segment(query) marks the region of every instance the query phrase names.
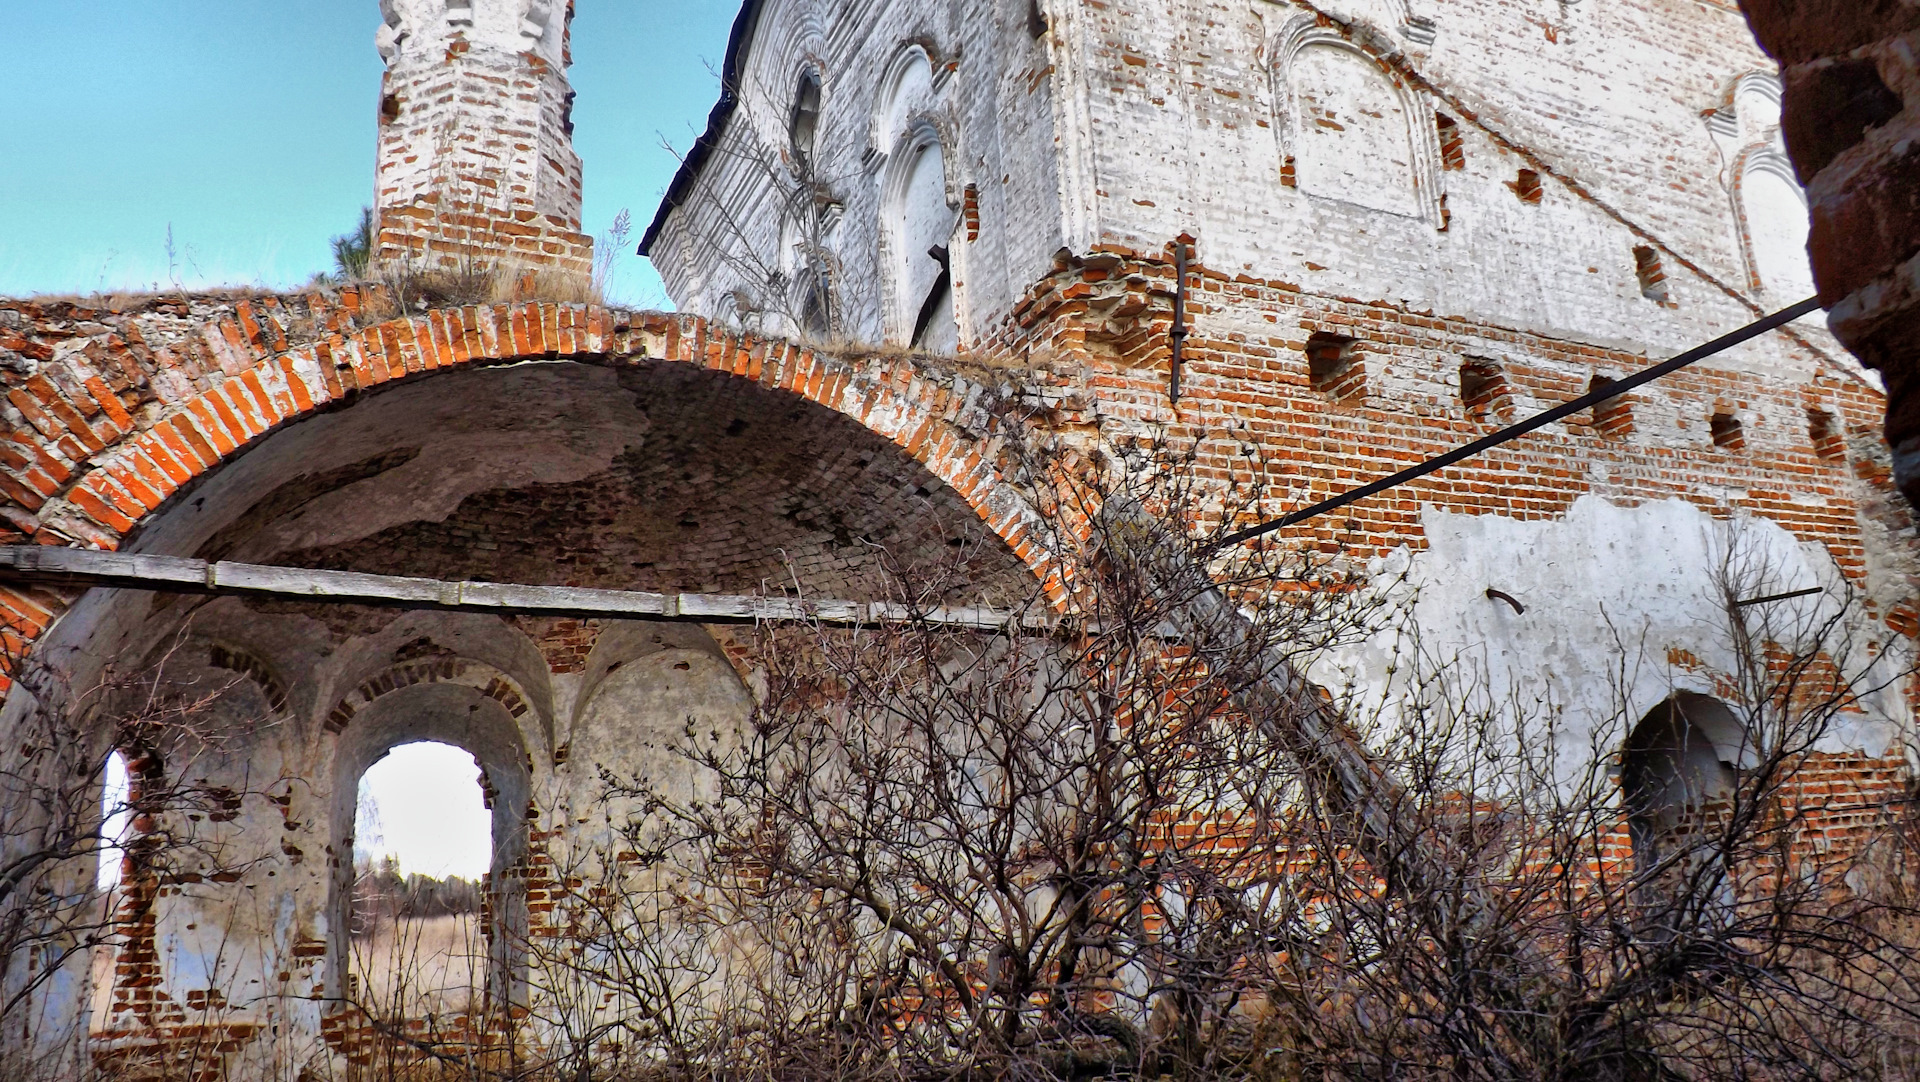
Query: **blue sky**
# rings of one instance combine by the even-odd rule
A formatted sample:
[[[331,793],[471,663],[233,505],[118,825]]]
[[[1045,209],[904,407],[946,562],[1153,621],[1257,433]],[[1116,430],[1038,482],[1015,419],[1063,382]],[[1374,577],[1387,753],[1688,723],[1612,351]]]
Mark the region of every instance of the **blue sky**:
[[[5,4],[7,57],[0,65],[0,97],[9,119],[0,160],[0,296],[133,289],[161,284],[297,286],[332,264],[327,240],[349,228],[372,193],[375,109],[381,66],[372,41],[379,21],[377,0],[60,0]],[[636,242],[677,164],[662,138],[684,153],[717,98],[719,66],[738,0],[579,0],[574,29],[575,144],[585,163],[585,229],[600,234],[623,207],[631,209]],[[629,246],[610,292],[616,300],[655,308],[666,304],[657,277]],[[170,267],[166,237],[171,225],[174,255]]]

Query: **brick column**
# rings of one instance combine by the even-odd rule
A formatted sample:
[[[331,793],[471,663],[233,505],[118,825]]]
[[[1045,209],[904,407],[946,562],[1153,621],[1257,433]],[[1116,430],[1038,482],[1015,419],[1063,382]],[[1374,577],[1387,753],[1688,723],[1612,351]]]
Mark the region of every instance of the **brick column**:
[[[1908,499],[1920,504],[1920,60],[1920,0],[1740,0],[1760,45],[1781,63],[1784,93],[1782,130],[1788,150],[1811,204],[1812,224],[1809,246],[1814,277],[1835,335],[1866,364],[1880,371],[1888,388],[1887,439],[1894,453],[1896,479]]]
[[[566,79],[572,0],[380,0],[384,21],[377,42],[387,67],[380,100],[374,262],[375,271],[405,268],[450,270],[535,269],[588,275],[592,265],[592,240],[580,232],[582,168],[571,144],[573,94]]]

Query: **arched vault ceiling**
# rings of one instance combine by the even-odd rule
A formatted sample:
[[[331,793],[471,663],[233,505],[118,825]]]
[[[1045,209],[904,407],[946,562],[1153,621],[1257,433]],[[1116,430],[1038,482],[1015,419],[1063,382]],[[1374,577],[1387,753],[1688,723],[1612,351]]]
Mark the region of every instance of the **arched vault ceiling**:
[[[176,501],[139,539],[135,549],[231,560],[391,574],[631,589],[742,593],[798,586],[812,596],[873,597],[883,590],[885,557],[906,564],[964,561],[967,585],[948,592],[953,601],[1015,597],[1028,589],[1031,576],[960,498],[899,448],[842,415],[761,386],[682,365],[648,364],[618,369],[558,361],[441,374],[363,398],[349,406],[287,427]]]

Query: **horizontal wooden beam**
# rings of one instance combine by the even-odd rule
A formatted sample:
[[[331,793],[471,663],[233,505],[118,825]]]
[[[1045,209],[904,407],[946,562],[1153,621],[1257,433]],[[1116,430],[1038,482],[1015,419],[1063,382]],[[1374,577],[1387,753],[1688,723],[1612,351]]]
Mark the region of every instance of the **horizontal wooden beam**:
[[[500,614],[681,621],[714,624],[742,624],[774,621],[820,623],[845,626],[918,621],[975,630],[1046,630],[1052,622],[1042,613],[1022,615],[983,607],[940,607],[922,611],[891,603],[691,593],[660,593],[417,578],[29,545],[0,547],[0,578],[69,586],[125,588],[161,592],[263,597],[282,600]]]

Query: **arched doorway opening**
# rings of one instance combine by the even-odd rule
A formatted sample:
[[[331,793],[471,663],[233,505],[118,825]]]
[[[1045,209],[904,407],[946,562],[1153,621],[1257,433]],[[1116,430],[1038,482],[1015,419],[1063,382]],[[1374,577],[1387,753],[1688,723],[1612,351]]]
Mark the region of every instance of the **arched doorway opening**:
[[[491,801],[483,768],[465,749],[435,741],[420,741],[394,746],[362,774],[357,790],[351,922],[350,987],[357,998],[385,1017],[422,1018],[470,1012],[485,991],[489,955],[484,896],[491,884],[492,848]]]
[[[1622,789],[1636,866],[1647,871],[1710,845],[1714,825],[1734,798],[1748,745],[1745,727],[1725,702],[1703,694],[1682,691],[1659,703],[1642,718],[1627,739],[1622,760]]]
[[[527,930],[524,868],[531,784],[528,743],[510,711],[480,689],[464,683],[425,683],[389,691],[361,710],[339,736],[335,753],[334,862],[329,912],[331,927],[329,996],[360,1013],[397,1021],[429,1017],[484,1016],[518,1000]],[[437,858],[420,854],[438,848]]]

